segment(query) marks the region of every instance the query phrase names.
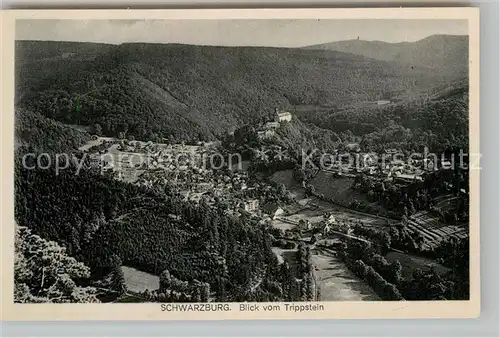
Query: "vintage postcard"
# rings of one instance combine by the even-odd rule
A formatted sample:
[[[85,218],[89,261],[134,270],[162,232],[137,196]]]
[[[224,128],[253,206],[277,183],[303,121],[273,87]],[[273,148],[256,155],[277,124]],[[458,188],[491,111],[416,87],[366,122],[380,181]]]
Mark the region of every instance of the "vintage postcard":
[[[393,8],[379,9],[125,10],[15,10],[2,12],[2,204],[2,318],[6,320],[180,320],[359,318],[466,318],[479,316],[479,9],[470,8]]]

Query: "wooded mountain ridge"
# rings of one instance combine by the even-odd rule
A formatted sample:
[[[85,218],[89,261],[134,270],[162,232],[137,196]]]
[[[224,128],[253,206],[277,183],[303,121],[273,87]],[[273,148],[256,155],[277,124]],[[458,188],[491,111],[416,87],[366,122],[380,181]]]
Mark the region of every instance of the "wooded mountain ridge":
[[[460,62],[451,62],[449,66],[460,70],[455,72],[439,72],[423,66],[408,67],[397,62],[374,59],[337,51],[290,48],[197,46],[193,45],[129,43],[114,45],[44,41],[16,41],[16,71],[17,105],[64,123],[86,125],[100,124],[105,135],[116,136],[121,133],[143,139],[150,139],[158,136],[187,141],[194,140],[209,140],[243,125],[267,119],[275,107],[286,109],[298,105],[346,107],[359,102],[373,101],[386,98],[408,96],[417,91],[424,91],[431,87],[447,83],[463,75],[468,67]]]
[[[414,42],[408,42],[390,43],[382,41],[347,40],[308,46],[303,48],[310,50],[329,50],[349,53],[363,56],[375,59],[389,61],[394,61],[411,66],[424,67],[435,69],[443,72],[460,72],[462,73],[467,71],[468,56],[468,36],[460,35],[433,35]]]

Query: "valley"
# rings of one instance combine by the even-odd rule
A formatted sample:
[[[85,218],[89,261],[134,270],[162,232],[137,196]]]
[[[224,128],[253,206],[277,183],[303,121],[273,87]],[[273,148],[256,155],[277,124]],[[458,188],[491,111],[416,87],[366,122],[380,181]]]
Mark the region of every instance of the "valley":
[[[446,167],[453,157],[468,146],[468,94],[466,38],[436,35],[416,42],[390,45],[360,41],[299,48],[202,46],[181,44],[125,43],[116,45],[49,41],[16,41],[16,54],[23,61],[16,63],[15,221],[44,240],[60,244],[75,263],[85,267],[85,275],[74,277],[94,302],[239,302],[415,300],[468,299],[468,170]],[[19,299],[35,299],[36,283],[18,291]],[[446,46],[433,58],[428,55],[439,42]],[[323,155],[333,155],[326,169]],[[441,156],[429,160],[428,152]]]

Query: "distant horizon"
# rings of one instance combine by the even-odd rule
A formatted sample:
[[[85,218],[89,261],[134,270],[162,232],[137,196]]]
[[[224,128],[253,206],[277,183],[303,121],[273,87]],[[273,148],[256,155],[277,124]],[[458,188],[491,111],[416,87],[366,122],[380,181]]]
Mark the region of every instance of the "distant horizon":
[[[64,40],[43,40],[17,39],[14,41],[25,41],[48,42],[57,42],[80,43],[100,44],[117,46],[125,44],[150,44],[173,45],[192,45],[196,46],[217,47],[251,47],[274,48],[302,48],[320,45],[340,42],[355,41],[372,42],[392,44],[412,43],[420,41],[428,38],[434,36],[445,36],[464,37],[468,37],[468,35],[452,34],[433,34],[420,39],[413,41],[387,42],[388,41],[376,40],[351,39],[345,40],[329,41],[321,42],[310,45],[308,45],[293,47],[269,46],[261,45],[256,46],[252,45],[220,45],[198,44],[187,43],[177,42],[150,42],[136,41],[116,43],[104,42],[86,41]]]
[[[17,20],[16,25],[16,41],[43,41],[66,42],[99,43],[117,45],[128,43],[177,44],[207,46],[301,48],[315,45],[345,41],[357,40],[371,42],[380,42],[393,44],[418,41],[434,35],[461,36],[468,36],[468,25],[466,20],[405,20],[394,19],[390,20],[194,20],[42,20]]]

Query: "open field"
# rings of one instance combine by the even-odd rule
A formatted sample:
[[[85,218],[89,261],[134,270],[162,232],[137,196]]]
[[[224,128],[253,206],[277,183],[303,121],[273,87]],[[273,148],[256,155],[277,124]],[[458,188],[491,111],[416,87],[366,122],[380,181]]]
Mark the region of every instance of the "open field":
[[[89,149],[94,146],[100,145],[101,144],[105,141],[111,141],[116,140],[116,139],[109,137],[99,137],[95,140],[90,140],[85,144],[83,146],[79,147],[79,150],[84,151],[88,150]]]
[[[131,183],[135,182],[144,171],[137,168],[136,166],[148,160],[149,155],[147,153],[141,154],[133,152],[120,151],[117,144],[113,144],[108,150],[107,155],[102,157],[107,160],[111,160],[117,170],[118,168],[122,179],[127,182]]]
[[[401,263],[402,267],[402,276],[405,278],[411,278],[412,274],[415,269],[419,269],[426,270],[432,267],[439,273],[445,273],[449,271],[449,269],[431,259],[403,253],[393,251],[388,253],[385,257],[387,261],[392,262],[397,260]]]
[[[324,213],[329,213],[334,216],[336,220],[347,222],[362,222],[364,226],[377,227],[385,227],[394,221],[388,220],[382,217],[375,216],[355,211],[323,201],[321,201],[315,198],[311,198],[309,202],[318,206],[318,208],[314,210],[308,209],[303,209],[293,214],[286,215],[286,218],[292,221],[297,222],[301,220],[309,220],[312,224],[322,220]],[[274,226],[285,229],[290,227],[290,224],[281,224],[285,222],[276,219],[273,223]]]
[[[435,207],[444,211],[451,209],[457,202],[458,201],[458,197],[451,194],[452,195],[446,195],[437,197],[432,201],[435,203]]]
[[[144,171],[135,166],[147,161],[151,154],[122,151],[118,150],[119,144],[113,144],[107,149],[106,153],[97,155],[97,153],[91,156],[98,156],[103,160],[112,164],[119,174],[121,179],[127,182],[131,183],[135,182]],[[100,137],[95,140],[91,140],[83,146],[79,148],[79,150],[86,151],[95,146],[100,145],[105,141],[117,141],[114,138]]]
[[[392,223],[395,221],[381,217],[360,212],[343,207],[335,204],[320,200],[318,198],[312,197],[306,198],[302,186],[293,179],[292,170],[285,170],[274,173],[271,178],[274,181],[278,183],[284,184],[301,206],[299,211],[286,217],[297,222],[302,219],[305,220],[309,220],[313,223],[321,220],[322,215],[326,212],[333,214],[336,219],[349,222],[356,222],[361,221],[366,226],[372,226],[385,227],[388,223]],[[315,210],[303,209],[307,205],[315,205],[319,207]],[[347,178],[341,178],[345,191],[348,184],[346,180],[352,180]],[[355,191],[349,189],[353,194]],[[286,227],[284,224],[280,226]]]
[[[127,266],[122,266],[122,270],[124,275],[125,281],[126,286],[129,291],[138,293],[143,292],[147,290],[153,291],[159,289],[159,277]]]
[[[337,258],[327,251],[319,250],[314,250],[312,256],[312,261],[315,269],[314,272],[317,286],[320,291],[320,301],[346,301],[379,300],[379,298],[372,289],[345,267],[345,265]]]
[[[354,178],[348,177],[335,177],[332,172],[319,171],[317,175],[310,182],[314,187],[317,193],[322,194],[326,197],[331,199],[336,202],[343,205],[348,205],[353,202],[357,201],[361,201],[369,204],[381,211],[386,211],[383,206],[377,203],[373,203],[368,200],[367,195],[357,190],[351,188],[354,182]]]
[[[372,289],[350,271],[349,271],[345,265],[328,250],[313,249],[312,254],[312,261],[314,268],[314,276],[316,285],[320,291],[320,297],[319,301],[350,301],[373,300],[380,300]],[[286,261],[293,270],[297,268],[297,263],[296,259],[297,249],[284,249],[273,247],[272,250],[277,256],[280,262]]]
[[[332,204],[328,202],[317,200],[315,200],[312,202],[320,206],[319,210],[330,213],[340,220],[350,221],[354,222],[358,221],[362,222],[364,226],[369,226],[386,227],[388,224],[396,222],[387,218],[369,214],[353,210],[336,205]]]
[[[285,222],[279,219],[275,219],[272,223],[273,227],[283,230],[283,231],[290,230],[296,227],[296,225],[291,223]]]
[[[350,188],[353,186],[354,178],[344,177],[335,177],[332,173],[321,171],[319,171],[317,175],[310,182],[315,188],[317,193],[323,194],[327,197],[337,200],[343,203],[348,203],[352,202],[356,200],[363,201],[367,201],[365,196],[361,193]]]

